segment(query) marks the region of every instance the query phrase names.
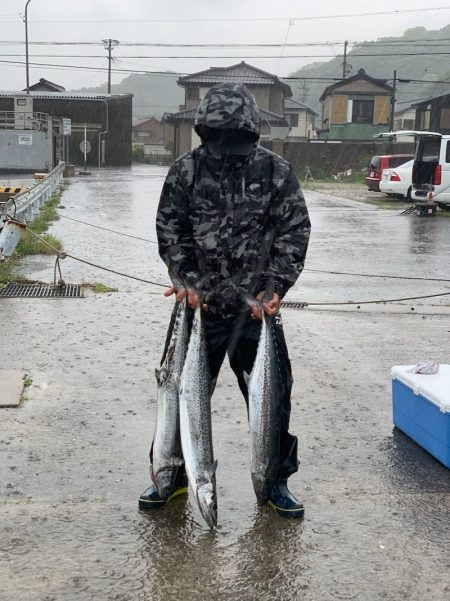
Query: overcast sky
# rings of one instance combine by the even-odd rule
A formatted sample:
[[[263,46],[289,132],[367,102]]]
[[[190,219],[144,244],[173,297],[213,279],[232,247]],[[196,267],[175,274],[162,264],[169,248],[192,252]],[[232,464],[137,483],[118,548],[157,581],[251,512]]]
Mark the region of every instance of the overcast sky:
[[[355,41],[373,40],[383,36],[398,36],[411,27],[424,26],[428,29],[440,29],[450,22],[450,3],[448,9],[404,14],[304,20],[311,17],[426,8],[425,2],[380,0],[366,3],[343,0],[317,0],[313,2],[254,0],[170,0],[155,2],[147,0],[80,0],[76,2],[64,0],[31,0],[28,9],[30,41],[100,42],[104,38],[113,38],[121,42],[184,43],[249,43],[342,42],[336,46],[284,48],[284,55],[334,55],[342,52],[344,40]],[[119,58],[114,66],[124,69],[172,70],[185,73],[193,72],[213,66],[232,64],[241,60],[241,55],[248,56],[244,60],[278,75],[286,75],[299,67],[320,59],[314,58],[279,58],[281,48],[238,49],[234,48],[169,48],[127,47],[121,46],[113,52]],[[24,45],[4,45],[4,41],[24,41],[24,24],[22,20],[26,0],[0,0],[0,35],[0,61],[24,61]],[[102,46],[30,46],[30,62],[50,63],[107,68],[106,58],[82,58],[83,55],[107,55]],[[30,66],[30,84],[42,77],[58,83],[69,89],[98,85],[107,80],[104,72],[53,69]],[[12,65],[0,62],[1,90],[23,89],[26,84],[24,65]],[[112,81],[117,84],[127,73],[114,73]],[[231,58],[187,58],[187,56],[209,56],[226,55]],[[440,0],[430,0],[430,7],[447,6]],[[69,54],[74,58],[57,58],[57,54]],[[162,58],[168,55],[185,57],[176,59]],[[262,55],[272,55],[277,58],[255,58]],[[140,59],[136,55],[160,57]]]

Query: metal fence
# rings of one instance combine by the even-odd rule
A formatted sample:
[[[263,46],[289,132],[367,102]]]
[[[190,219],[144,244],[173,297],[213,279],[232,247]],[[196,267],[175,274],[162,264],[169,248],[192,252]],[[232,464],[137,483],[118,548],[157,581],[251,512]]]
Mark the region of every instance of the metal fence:
[[[5,129],[9,130],[13,129],[24,130],[48,131],[49,120],[49,116],[47,113],[35,112],[31,113],[12,111],[0,111],[0,129]]]
[[[9,199],[5,202],[0,204],[0,214],[7,214],[15,217],[19,221],[23,223],[30,223],[39,213],[40,209],[53,194],[63,179],[64,167],[64,163],[60,162],[46,177],[37,183],[27,191],[14,196]]]

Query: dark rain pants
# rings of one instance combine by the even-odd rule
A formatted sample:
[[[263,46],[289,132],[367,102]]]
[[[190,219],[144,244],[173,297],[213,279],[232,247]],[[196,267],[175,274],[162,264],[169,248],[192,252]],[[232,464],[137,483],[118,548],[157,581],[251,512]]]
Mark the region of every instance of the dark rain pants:
[[[203,315],[209,353],[209,359],[211,378],[216,380],[226,354],[228,353],[231,368],[237,376],[238,384],[248,406],[248,391],[243,372],[251,373],[257,350],[258,342],[261,330],[261,321],[252,320],[248,312],[235,317],[223,318],[205,313]],[[273,317],[273,328],[278,355],[281,375],[280,380],[280,407],[281,415],[280,454],[278,474],[279,479],[286,478],[296,472],[299,464],[297,456],[298,439],[289,433],[289,426],[291,406],[292,372],[280,315]],[[173,325],[172,318],[167,338],[169,342]],[[165,355],[165,349],[162,361]]]

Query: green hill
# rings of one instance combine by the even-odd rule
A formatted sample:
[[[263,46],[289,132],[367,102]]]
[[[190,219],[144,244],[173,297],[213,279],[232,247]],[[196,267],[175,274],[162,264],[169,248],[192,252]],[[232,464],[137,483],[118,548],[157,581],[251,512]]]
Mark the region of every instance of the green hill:
[[[168,75],[134,74],[125,78],[118,84],[111,85],[111,93],[130,93],[134,94],[133,103],[133,118],[140,117],[154,116],[160,118],[164,112],[174,112],[178,110],[179,105],[184,103],[184,90],[177,85],[178,76],[174,75]],[[107,89],[107,83],[97,87],[84,88],[73,91],[91,93],[105,93]]]
[[[423,27],[418,27],[408,30],[400,37],[379,38],[376,42],[364,42],[353,46],[351,51],[346,54],[349,66],[347,77],[357,73],[359,69],[364,68],[367,74],[376,78],[389,79],[388,83],[392,85],[393,71],[397,70],[397,79],[440,80],[450,81],[450,57],[443,54],[430,57],[430,53],[450,53],[450,24],[439,30],[428,31]],[[450,92],[450,84],[407,83],[399,81],[396,94],[397,102],[413,101]],[[321,115],[321,107],[319,98],[325,88],[333,82],[318,82],[306,79],[297,81],[287,80],[293,90],[294,98],[305,103]],[[294,77],[328,77],[341,78],[343,70],[343,54],[340,57],[324,62],[310,64],[290,74]]]
[[[392,84],[393,70],[397,70],[397,79],[441,80],[450,81],[450,25],[438,30],[428,31],[423,27],[418,27],[408,30],[400,37],[379,38],[375,41],[366,41],[353,46],[346,56],[349,65],[348,76],[356,74],[361,67],[372,77],[386,79]],[[177,75],[168,75],[134,74],[125,78],[121,83],[112,85],[112,93],[134,93],[133,106],[133,117],[155,116],[159,117],[165,112],[175,112],[184,101],[184,90],[177,85]],[[301,78],[297,81],[287,80],[293,91],[294,98],[308,105],[320,115],[322,110],[319,98],[326,86],[333,82],[308,80],[308,78],[342,78],[342,55],[327,62],[314,62],[294,72],[290,76]],[[450,84],[403,83],[399,80],[396,97],[398,102],[412,101],[450,92]],[[107,88],[106,83],[101,86],[92,88],[84,88],[78,91],[104,93]],[[433,53],[449,53],[433,56],[429,54]]]

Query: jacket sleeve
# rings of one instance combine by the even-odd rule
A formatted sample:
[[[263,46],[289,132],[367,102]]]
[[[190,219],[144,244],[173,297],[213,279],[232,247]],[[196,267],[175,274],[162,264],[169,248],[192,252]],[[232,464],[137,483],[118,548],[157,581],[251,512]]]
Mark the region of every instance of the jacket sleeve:
[[[194,287],[199,279],[198,269],[195,255],[192,228],[189,218],[189,187],[187,182],[185,161],[179,160],[172,165],[166,178],[162,191],[159,203],[156,220],[156,227],[160,256],[167,266],[173,283],[178,288],[181,282],[183,286]]]
[[[311,225],[304,197],[297,178],[290,167],[287,176],[275,196],[270,211],[269,225],[273,234],[273,239],[269,256],[268,268],[264,275],[265,284],[273,280],[274,292],[279,294],[280,298],[284,297],[289,288],[293,286],[303,269],[309,240]]]

